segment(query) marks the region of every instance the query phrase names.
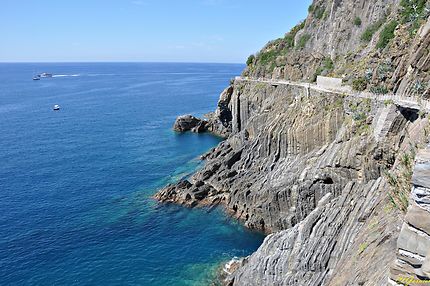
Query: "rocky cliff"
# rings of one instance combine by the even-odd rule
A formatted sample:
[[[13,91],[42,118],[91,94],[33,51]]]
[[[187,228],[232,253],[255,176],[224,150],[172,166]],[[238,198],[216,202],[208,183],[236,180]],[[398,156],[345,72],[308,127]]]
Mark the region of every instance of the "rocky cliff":
[[[426,253],[429,222],[422,210],[427,211],[427,182],[412,176],[415,154],[426,146],[429,132],[429,118],[426,110],[396,105],[390,100],[378,100],[378,94],[390,91],[427,98],[430,61],[428,45],[430,38],[427,2],[418,0],[376,0],[372,1],[332,0],[317,0],[312,4],[308,18],[281,39],[271,42],[260,52],[249,59],[244,75],[254,78],[268,77],[311,82],[319,74],[343,76],[344,82],[359,90],[368,90],[374,93],[374,99],[356,97],[351,94],[310,89],[305,86],[253,81],[236,81],[222,93],[216,112],[209,114],[204,128],[227,139],[204,156],[206,165],[189,179],[168,186],[157,193],[156,198],[161,201],[182,204],[190,207],[220,204],[249,228],[258,229],[270,234],[254,254],[236,263],[226,281],[230,285],[385,285],[389,283],[402,283],[404,277],[427,279]],[[416,186],[413,197],[419,209],[409,202],[412,180]],[[424,242],[412,243],[418,234],[425,237]],[[401,224],[407,211],[406,226]]]

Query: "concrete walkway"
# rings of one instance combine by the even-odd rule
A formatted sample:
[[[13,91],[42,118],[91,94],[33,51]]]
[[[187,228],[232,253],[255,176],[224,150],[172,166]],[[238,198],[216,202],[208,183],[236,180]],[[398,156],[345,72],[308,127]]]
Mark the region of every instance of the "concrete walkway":
[[[328,92],[337,94],[342,95],[347,95],[356,97],[360,98],[364,98],[375,99],[379,101],[383,101],[392,100],[396,105],[408,108],[419,110],[424,110],[430,113],[430,101],[422,99],[418,97],[414,97],[402,96],[395,94],[383,94],[385,95],[370,93],[372,92],[357,92],[353,91],[351,87],[345,86],[341,88],[337,89],[330,89],[319,86],[315,84],[299,82],[295,82],[284,80],[277,80],[258,78],[258,79],[238,76],[240,77],[235,77],[235,81],[239,81],[256,82],[266,83],[274,85],[285,85],[302,87],[308,90],[313,90],[323,92]]]

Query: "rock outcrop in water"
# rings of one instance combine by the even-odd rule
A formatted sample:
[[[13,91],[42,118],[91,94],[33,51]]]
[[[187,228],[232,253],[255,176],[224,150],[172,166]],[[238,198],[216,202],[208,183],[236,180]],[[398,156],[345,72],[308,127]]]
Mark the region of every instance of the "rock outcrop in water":
[[[205,127],[207,122],[197,118],[191,115],[182,115],[177,118],[172,129],[178,132],[183,132],[190,131],[198,133],[200,133],[205,131]]]
[[[183,115],[178,117],[174,123],[173,130],[180,132],[192,131],[197,133],[210,132],[218,136],[226,138],[231,132],[232,112],[229,105],[233,91],[233,86],[230,86],[221,93],[220,98],[218,102],[218,106],[215,112],[209,113],[205,115],[208,120],[203,120],[195,117],[191,115]]]
[[[378,94],[392,91],[425,99],[429,97],[430,39],[429,2],[425,1],[376,0],[372,1],[330,0],[316,0],[310,8],[310,16],[282,39],[271,42],[257,55],[249,59],[244,75],[254,78],[278,78],[299,81],[313,81],[317,74],[341,76],[356,89],[373,91],[374,98],[361,98],[353,95],[307,88],[303,85],[282,85],[259,81],[236,81],[222,93],[216,112],[209,114],[205,130],[226,137],[225,141],[205,155],[206,165],[189,179],[168,186],[157,193],[157,200],[193,207],[220,204],[249,228],[262,230],[269,234],[260,248],[252,255],[239,261],[225,283],[232,285],[380,285],[404,283],[405,276],[422,281],[428,278],[428,251],[430,246],[427,169],[427,153],[420,153],[413,178],[414,156],[428,143],[429,121],[427,109],[396,105],[390,100],[378,100]],[[410,203],[411,179],[413,184]]]

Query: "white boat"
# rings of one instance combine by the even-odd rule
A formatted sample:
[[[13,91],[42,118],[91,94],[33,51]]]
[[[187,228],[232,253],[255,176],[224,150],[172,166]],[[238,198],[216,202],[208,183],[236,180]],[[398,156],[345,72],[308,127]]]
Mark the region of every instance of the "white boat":
[[[39,77],[44,78],[50,78],[54,75],[49,73],[43,72],[45,73],[41,73],[39,76]]]
[[[59,111],[60,110],[60,106],[58,105],[54,105],[53,108],[54,111]]]

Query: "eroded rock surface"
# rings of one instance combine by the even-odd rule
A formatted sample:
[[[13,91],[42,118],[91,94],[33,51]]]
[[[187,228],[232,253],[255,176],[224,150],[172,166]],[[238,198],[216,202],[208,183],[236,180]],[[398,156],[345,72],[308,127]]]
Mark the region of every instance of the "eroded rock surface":
[[[417,157],[412,180],[413,185],[412,188],[410,203],[397,243],[397,258],[391,269],[391,280],[392,284],[405,282],[405,279],[414,279],[417,281],[430,280],[430,145],[425,149],[420,151]]]
[[[177,118],[172,129],[178,132],[194,131],[199,133],[203,131],[206,123],[200,119],[197,118],[191,115],[182,115]]]
[[[157,193],[156,198],[163,202],[176,203],[191,207],[221,204],[233,216],[250,228],[262,230],[270,234],[255,253],[237,263],[225,282],[231,285],[381,285],[400,283],[401,277],[408,275],[416,279],[425,279],[429,272],[429,217],[428,171],[424,167],[422,154],[414,173],[411,204],[405,218],[394,197],[400,184],[408,181],[408,172],[399,172],[406,156],[410,156],[425,146],[428,139],[428,113],[416,108],[396,106],[389,100],[385,102],[285,85],[273,85],[269,83],[237,81],[221,93],[217,110],[207,115],[206,124],[197,129],[226,137],[224,141],[204,156],[206,165],[189,179],[168,186]],[[306,20],[283,38],[271,42],[250,61],[243,75],[255,78],[271,78],[298,81],[312,81],[317,74],[335,75],[350,83],[361,79],[362,88],[377,93],[397,92],[407,96],[429,98],[430,59],[428,46],[430,42],[430,21],[427,10],[418,13],[420,21],[404,20],[405,3],[413,4],[418,1],[385,0],[363,1],[339,0],[315,0]],[[377,47],[386,24],[398,22],[386,47]],[[376,27],[368,40],[363,41],[362,35],[371,27]]]

